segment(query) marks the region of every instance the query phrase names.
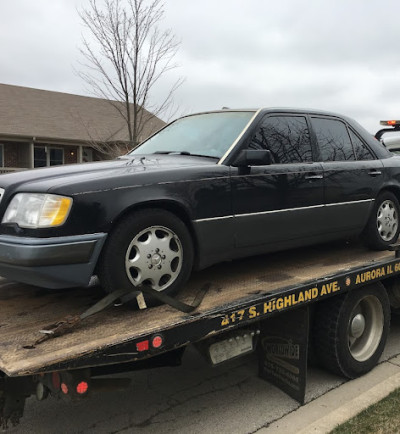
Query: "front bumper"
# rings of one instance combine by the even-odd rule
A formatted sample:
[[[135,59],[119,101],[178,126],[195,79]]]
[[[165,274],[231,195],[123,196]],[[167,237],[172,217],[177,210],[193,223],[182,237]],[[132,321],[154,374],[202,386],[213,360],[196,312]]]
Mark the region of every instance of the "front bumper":
[[[27,238],[4,235],[0,235],[0,276],[16,281],[54,289],[88,285],[107,235],[102,233],[84,235],[46,238]]]

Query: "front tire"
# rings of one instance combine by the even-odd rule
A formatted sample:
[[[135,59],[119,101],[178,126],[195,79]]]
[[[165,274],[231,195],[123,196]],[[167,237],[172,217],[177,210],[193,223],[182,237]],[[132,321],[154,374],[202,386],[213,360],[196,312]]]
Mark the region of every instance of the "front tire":
[[[321,365],[333,373],[350,378],[355,378],[368,372],[376,365],[384,349],[390,326],[390,305],[387,293],[382,284],[378,283],[360,288],[339,296],[317,303],[313,331],[313,337],[315,353]]]
[[[107,293],[119,289],[129,289],[145,285],[171,296],[176,294],[188,280],[192,269],[193,261],[193,246],[190,234],[186,226],[180,219],[170,212],[160,209],[147,209],[133,212],[122,219],[112,231],[103,250],[98,269],[101,285]],[[147,301],[153,302],[150,297],[146,297]]]
[[[400,214],[400,208],[399,201],[393,193],[387,191],[380,194],[375,201],[374,206],[363,235],[365,240],[369,247],[376,250],[384,250],[388,249],[388,246],[396,242],[399,236],[400,228],[400,222],[399,218]]]

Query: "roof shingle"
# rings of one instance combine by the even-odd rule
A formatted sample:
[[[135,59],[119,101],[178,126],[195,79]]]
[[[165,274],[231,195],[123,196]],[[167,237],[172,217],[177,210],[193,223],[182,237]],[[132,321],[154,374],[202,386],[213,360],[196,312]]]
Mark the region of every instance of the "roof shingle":
[[[32,137],[43,140],[59,140],[71,142],[105,142],[109,141],[128,142],[128,134],[125,121],[108,100],[44,90],[4,84],[0,84],[0,137]],[[151,117],[143,132],[143,139],[159,129],[165,125],[163,121],[146,111],[145,115]]]

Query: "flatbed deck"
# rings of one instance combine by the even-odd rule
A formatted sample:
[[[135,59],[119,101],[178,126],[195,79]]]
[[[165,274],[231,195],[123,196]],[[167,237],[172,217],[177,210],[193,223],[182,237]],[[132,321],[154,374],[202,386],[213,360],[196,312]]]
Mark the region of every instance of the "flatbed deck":
[[[185,345],[188,341],[188,337],[192,332],[191,342],[222,330],[221,328],[205,327],[206,321],[216,321],[224,326],[224,316],[244,306],[252,319],[251,306],[309,284],[316,285],[316,281],[327,281],[334,276],[344,276],[350,271],[396,262],[394,252],[373,252],[357,244],[348,246],[344,242],[266,255],[218,265],[197,273],[192,277],[184,291],[181,298],[190,303],[198,289],[209,282],[211,286],[199,308],[192,314],[184,314],[165,305],[140,311],[128,305],[112,307],[87,319],[66,335],[48,340],[33,348],[33,343],[41,336],[39,330],[70,315],[79,314],[103,296],[99,287],[82,288],[59,291],[51,291],[3,280],[0,285],[0,370],[9,376],[21,376],[61,369],[116,363],[134,360],[141,356],[131,344],[142,338],[159,333],[166,337],[168,343],[169,331],[175,330],[180,337],[165,346],[164,351]],[[238,326],[234,315],[225,325],[229,328]],[[268,312],[258,311],[255,315],[262,317]]]

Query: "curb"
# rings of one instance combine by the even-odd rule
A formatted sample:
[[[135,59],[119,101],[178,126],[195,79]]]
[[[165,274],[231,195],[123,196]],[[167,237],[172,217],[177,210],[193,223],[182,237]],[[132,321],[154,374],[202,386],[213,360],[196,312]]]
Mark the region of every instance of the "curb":
[[[400,387],[400,355],[391,360],[380,364],[370,372],[362,377],[347,382],[292,412],[263,429],[259,430],[256,434],[265,434],[280,433],[291,434],[328,433],[336,427],[350,419],[365,409],[383,399],[393,391]]]

